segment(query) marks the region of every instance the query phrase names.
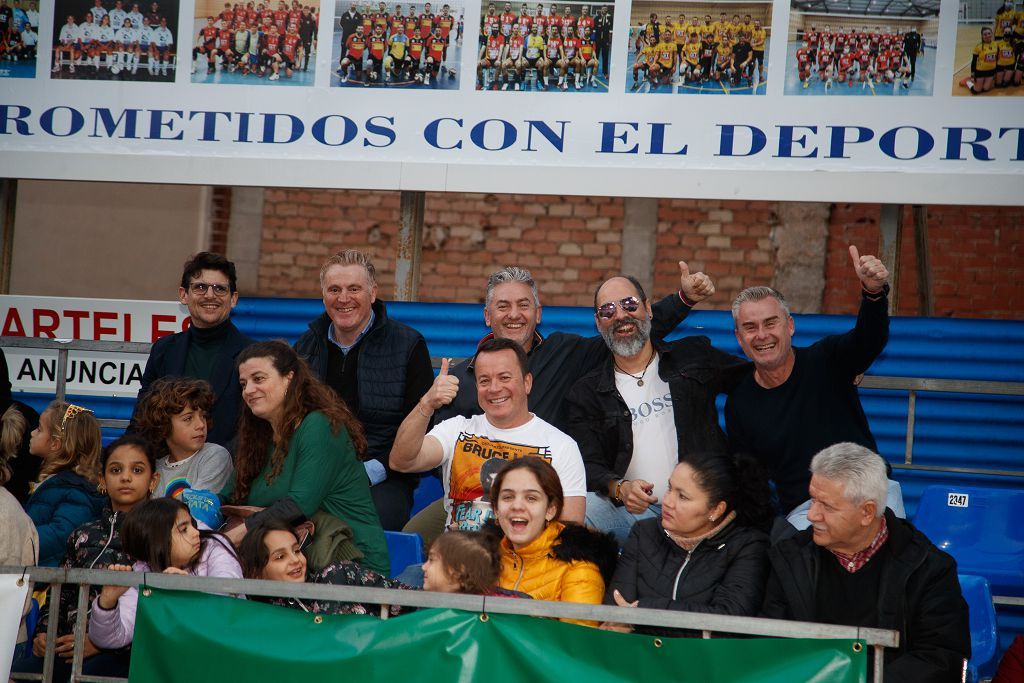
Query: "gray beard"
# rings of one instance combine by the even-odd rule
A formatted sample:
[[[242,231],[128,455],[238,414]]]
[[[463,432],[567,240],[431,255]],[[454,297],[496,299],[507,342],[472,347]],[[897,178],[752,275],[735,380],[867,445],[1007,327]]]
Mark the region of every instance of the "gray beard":
[[[643,349],[650,337],[651,321],[646,317],[642,319],[621,320],[609,327],[601,329],[601,334],[611,352],[616,356],[630,357],[636,355]],[[630,337],[624,338],[614,336],[615,329],[626,324],[635,324],[636,328],[634,332]]]

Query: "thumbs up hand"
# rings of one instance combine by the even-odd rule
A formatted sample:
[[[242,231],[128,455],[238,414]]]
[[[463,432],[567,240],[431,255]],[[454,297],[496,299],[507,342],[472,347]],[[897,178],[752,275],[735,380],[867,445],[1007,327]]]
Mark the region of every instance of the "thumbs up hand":
[[[855,245],[850,245],[849,251],[853,265],[864,289],[870,294],[876,294],[881,291],[889,276],[889,272],[883,263],[876,257],[872,255],[860,255],[858,249]]]
[[[711,278],[702,272],[691,273],[687,263],[684,261],[679,261],[680,275],[680,288],[683,295],[687,300],[696,303],[701,301],[711,296],[715,293],[715,288]]]
[[[420,402],[427,405],[431,412],[451,403],[457,394],[459,385],[459,378],[449,374],[450,359],[445,357],[442,361],[440,371],[433,384]]]

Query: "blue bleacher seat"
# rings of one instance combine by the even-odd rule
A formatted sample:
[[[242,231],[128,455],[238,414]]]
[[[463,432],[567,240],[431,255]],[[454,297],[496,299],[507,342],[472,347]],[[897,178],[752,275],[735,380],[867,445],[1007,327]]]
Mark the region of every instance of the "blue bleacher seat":
[[[959,578],[962,594],[968,605],[971,637],[971,657],[968,664],[967,682],[979,681],[979,676],[991,676],[997,645],[997,622],[988,581],[979,576],[960,574]]]
[[[1024,596],[1024,491],[978,487],[928,486],[922,493],[914,523],[937,546],[955,557],[960,572],[986,577],[994,595]]]
[[[443,496],[443,487],[438,477],[434,476],[433,472],[427,472],[422,475],[419,483],[414,492],[413,504],[411,512],[411,516],[415,515],[430,504]]]
[[[384,531],[390,559],[391,577],[396,577],[409,565],[422,563],[424,561],[422,540],[420,534],[388,531]]]

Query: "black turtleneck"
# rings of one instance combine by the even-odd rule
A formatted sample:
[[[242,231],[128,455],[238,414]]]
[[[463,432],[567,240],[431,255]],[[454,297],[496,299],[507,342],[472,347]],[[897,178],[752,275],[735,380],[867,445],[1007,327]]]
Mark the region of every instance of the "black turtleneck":
[[[188,330],[189,341],[184,374],[191,377],[209,380],[212,374],[216,357],[222,346],[231,328],[230,318],[212,328],[199,328],[191,325]]]

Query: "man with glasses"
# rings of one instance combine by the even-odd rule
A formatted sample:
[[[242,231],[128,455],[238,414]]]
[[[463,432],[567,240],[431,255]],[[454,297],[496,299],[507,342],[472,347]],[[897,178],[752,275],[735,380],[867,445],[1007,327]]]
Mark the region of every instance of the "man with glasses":
[[[635,521],[661,515],[661,501],[672,469],[689,452],[727,452],[726,438],[719,426],[715,400],[717,394],[728,391],[749,372],[749,364],[712,346],[706,336],[694,336],[667,343],[651,337],[652,308],[640,283],[631,276],[616,276],[603,283],[595,293],[595,323],[611,354],[607,360],[581,378],[566,395],[567,431],[579,444],[587,475],[587,526],[614,533],[621,546]]]
[[[239,352],[254,341],[237,329],[230,319],[231,310],[238,304],[235,265],[222,255],[201,251],[185,263],[178,293],[179,301],[189,310],[189,326],[185,331],[160,338],[154,342],[141,382],[139,401],[144,396],[153,382],[164,377],[192,377],[205,380],[211,384],[215,397],[208,426],[207,442],[215,443],[231,450],[241,403],[241,394],[235,359]]]

